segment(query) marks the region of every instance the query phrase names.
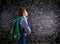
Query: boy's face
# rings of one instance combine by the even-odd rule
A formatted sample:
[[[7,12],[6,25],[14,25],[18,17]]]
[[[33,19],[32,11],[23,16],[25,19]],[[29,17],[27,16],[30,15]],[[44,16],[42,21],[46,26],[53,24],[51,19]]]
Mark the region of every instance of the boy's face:
[[[28,16],[28,13],[25,9],[23,13],[24,16]]]

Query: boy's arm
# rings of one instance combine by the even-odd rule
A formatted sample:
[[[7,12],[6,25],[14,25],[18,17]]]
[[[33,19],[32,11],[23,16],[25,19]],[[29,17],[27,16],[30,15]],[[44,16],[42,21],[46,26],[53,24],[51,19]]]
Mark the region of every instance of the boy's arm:
[[[28,33],[26,34],[30,34],[31,32],[31,30],[28,24],[27,20],[24,19],[20,21],[20,25],[26,30],[24,31]]]

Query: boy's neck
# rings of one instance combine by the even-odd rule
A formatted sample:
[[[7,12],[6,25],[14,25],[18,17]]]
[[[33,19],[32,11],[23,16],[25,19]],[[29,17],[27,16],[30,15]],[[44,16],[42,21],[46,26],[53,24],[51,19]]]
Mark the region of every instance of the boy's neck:
[[[25,17],[27,16],[22,16]]]

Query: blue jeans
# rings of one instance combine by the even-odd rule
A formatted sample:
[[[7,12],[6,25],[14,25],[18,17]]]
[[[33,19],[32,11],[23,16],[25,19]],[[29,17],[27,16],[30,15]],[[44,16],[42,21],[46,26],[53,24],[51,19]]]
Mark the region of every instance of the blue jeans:
[[[22,35],[21,39],[19,41],[18,39],[18,44],[26,44],[27,35],[26,37],[26,35]]]

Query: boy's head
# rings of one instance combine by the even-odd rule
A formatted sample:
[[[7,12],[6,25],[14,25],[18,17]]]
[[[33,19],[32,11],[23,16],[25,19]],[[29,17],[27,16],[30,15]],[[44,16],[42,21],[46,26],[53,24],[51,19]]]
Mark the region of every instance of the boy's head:
[[[18,11],[19,16],[28,16],[28,12],[27,12],[26,8],[22,7],[24,8],[19,8]]]

